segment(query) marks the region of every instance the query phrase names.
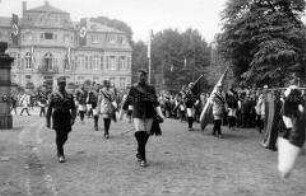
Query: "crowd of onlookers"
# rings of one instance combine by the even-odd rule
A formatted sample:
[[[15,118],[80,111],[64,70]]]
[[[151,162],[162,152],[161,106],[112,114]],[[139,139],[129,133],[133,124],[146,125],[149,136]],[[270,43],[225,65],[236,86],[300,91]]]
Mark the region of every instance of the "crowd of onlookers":
[[[234,117],[234,124],[236,127],[247,128],[253,128],[258,127],[260,131],[263,129],[263,124],[262,120],[265,115],[264,108],[262,107],[263,103],[263,94],[264,88],[260,89],[242,88],[231,88],[231,89],[223,91],[226,101],[226,105],[236,110]],[[46,108],[48,104],[48,99],[51,94],[43,88],[35,93],[29,93],[23,90],[17,93],[12,93],[10,99],[6,98],[10,101],[11,110],[17,114],[17,107],[21,108],[19,115],[21,115],[25,112],[30,115],[29,109],[36,107],[40,107],[40,116],[44,116],[46,112]],[[183,90],[176,94],[165,91],[158,93],[158,99],[165,117],[170,118],[178,119],[181,121],[186,121],[186,95]],[[92,91],[98,93],[103,86],[96,84],[87,86],[81,85],[74,90],[70,91],[70,93],[77,94],[78,89],[83,89],[86,96],[84,98],[84,104],[86,105],[90,104],[93,95]],[[204,92],[196,96],[196,100],[194,103],[195,115],[194,120],[199,122],[201,113],[206,103],[209,99],[210,94]],[[112,87],[116,95],[116,101],[119,107],[123,98],[129,90],[119,91],[114,87]],[[230,118],[223,118],[223,124],[228,124],[228,122]],[[131,118],[132,107],[127,115]],[[91,114],[90,107],[87,112],[90,117]],[[303,97],[306,101],[306,92]]]
[[[224,90],[223,92],[226,99],[226,106],[235,109],[234,120],[234,124],[236,127],[247,128],[253,128],[258,127],[260,132],[263,128],[263,120],[265,116],[264,99],[264,91],[268,92],[269,90],[264,88],[260,89],[242,88],[232,88],[228,90]],[[182,91],[176,94],[167,93],[167,92],[159,94],[158,97],[160,103],[163,111],[166,117],[171,118],[178,119],[182,121],[186,120],[186,107],[184,94]],[[195,99],[197,99],[194,104],[195,112],[195,120],[199,122],[200,116],[203,109],[206,103],[209,99],[209,93],[202,93]],[[223,125],[229,123],[230,115],[227,114],[227,118],[223,118]],[[282,99],[284,89],[277,92]],[[306,103],[306,93],[304,93],[303,97]]]

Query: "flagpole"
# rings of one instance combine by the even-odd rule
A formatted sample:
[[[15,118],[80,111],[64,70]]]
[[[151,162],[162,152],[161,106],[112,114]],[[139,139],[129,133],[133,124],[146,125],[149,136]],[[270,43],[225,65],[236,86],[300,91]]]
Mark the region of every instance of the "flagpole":
[[[151,80],[152,76],[151,69],[151,44],[153,32],[153,30],[150,30],[149,34],[148,49],[148,55],[147,53],[149,68],[147,69],[149,69],[148,73],[149,71],[148,81],[149,79],[149,83],[150,85],[152,81]]]

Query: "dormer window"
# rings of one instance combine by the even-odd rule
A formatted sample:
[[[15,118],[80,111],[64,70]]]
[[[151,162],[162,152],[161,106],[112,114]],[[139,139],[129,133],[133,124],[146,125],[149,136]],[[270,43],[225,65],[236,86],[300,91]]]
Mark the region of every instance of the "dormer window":
[[[53,33],[44,33],[45,40],[46,39],[53,39]]]
[[[54,39],[56,38],[55,34],[51,33],[41,33],[40,37],[41,39],[45,39],[49,40]]]

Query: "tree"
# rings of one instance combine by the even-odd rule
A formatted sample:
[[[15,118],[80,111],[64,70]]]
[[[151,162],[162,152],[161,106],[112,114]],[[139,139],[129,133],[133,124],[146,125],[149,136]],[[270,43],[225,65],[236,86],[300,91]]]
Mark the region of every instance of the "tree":
[[[279,86],[284,85],[288,80],[292,73],[297,73],[301,76],[305,76],[305,51],[306,38],[305,27],[301,21],[301,15],[305,9],[305,0],[229,0],[223,13],[223,22],[224,20],[223,32],[218,38],[219,51],[225,59],[232,62],[234,74],[237,80],[247,84],[253,84],[260,85],[267,84]]]
[[[181,84],[186,84],[190,82],[194,81],[203,73],[204,67],[210,65],[210,50],[207,43],[199,33],[197,30],[189,29],[182,33],[180,33],[176,30],[171,29],[167,29],[163,31],[158,33],[153,36],[152,45],[152,67],[155,74],[162,76],[161,80],[154,81],[155,85],[156,84],[163,82],[163,85],[168,89],[175,89],[177,90],[181,88]]]
[[[147,50],[147,47],[144,42],[140,41],[139,42],[133,43],[132,46],[133,50],[132,57],[132,83],[136,83],[138,78],[137,77],[137,71],[141,69],[146,70],[148,70]]]

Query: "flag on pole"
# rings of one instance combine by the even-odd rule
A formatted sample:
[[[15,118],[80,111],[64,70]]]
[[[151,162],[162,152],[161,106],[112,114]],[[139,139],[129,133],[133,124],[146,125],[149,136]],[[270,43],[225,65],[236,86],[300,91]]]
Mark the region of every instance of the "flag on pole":
[[[71,62],[71,49],[69,46],[66,53],[65,62],[65,70],[70,68]]]
[[[229,66],[227,66],[226,70],[224,72],[221,76],[220,78],[214,87],[212,92],[211,95],[217,91],[217,87],[220,85],[223,85],[225,79],[229,69]]]
[[[80,21],[79,37],[79,45],[82,46],[86,45],[87,41],[86,43],[88,29],[87,26],[87,21],[89,21],[85,18],[82,18]]]
[[[32,66],[34,69],[36,62],[35,64],[34,51],[34,46],[32,46],[31,49],[31,60]]]
[[[208,123],[211,121],[212,117],[212,105],[213,105],[211,101],[212,95],[217,91],[217,87],[221,84],[221,86],[224,82],[226,76],[229,69],[229,67],[228,65],[226,69],[220,78],[217,83],[214,87],[212,93],[211,93],[208,101],[206,102],[204,107],[201,113],[200,118],[201,129],[204,130]]]
[[[18,15],[14,14],[12,14],[11,29],[11,38],[14,45],[18,45],[19,43],[20,30],[19,23]]]
[[[151,58],[151,45],[153,34],[153,30],[150,30],[148,43],[147,58]]]

